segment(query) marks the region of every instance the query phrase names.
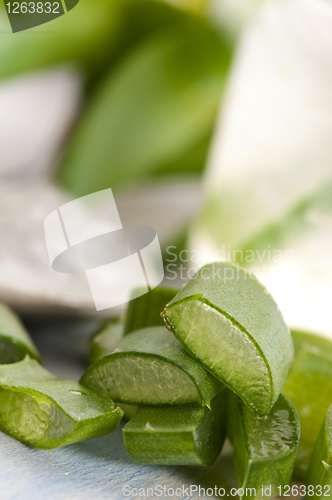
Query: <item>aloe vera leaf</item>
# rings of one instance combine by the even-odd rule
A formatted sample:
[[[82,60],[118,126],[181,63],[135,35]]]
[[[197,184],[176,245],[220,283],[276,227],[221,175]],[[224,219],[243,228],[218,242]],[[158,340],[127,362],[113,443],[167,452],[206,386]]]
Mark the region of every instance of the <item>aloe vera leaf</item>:
[[[28,358],[15,364],[0,366],[0,429],[6,433],[28,445],[39,448],[50,449],[106,434],[116,429],[122,417],[123,412],[114,405],[113,401],[82,386],[78,383],[56,377],[48,372],[35,361]]]
[[[162,326],[164,323],[161,314],[166,304],[174,298],[178,292],[178,290],[164,287],[156,287],[156,288],[138,297],[135,291],[133,295],[137,297],[129,302],[127,310],[124,331],[124,335],[136,330],[152,326]]]
[[[316,498],[324,496],[324,492],[327,496],[331,496],[332,478],[332,404],[327,412],[315,444],[314,450],[309,463],[308,471],[306,480],[307,492],[310,486],[312,492],[311,497]]]
[[[81,378],[81,384],[101,393],[120,403],[139,405],[180,405],[192,403],[198,403],[202,405],[209,405],[211,400],[221,389],[223,385],[209,373],[196,361],[190,357],[177,341],[172,334],[163,327],[150,327],[145,329],[137,330],[124,338],[117,346],[113,353],[105,356],[88,368]]]
[[[102,69],[110,57],[110,51],[121,25],[119,5],[117,1],[100,0],[97,2],[93,0],[85,0],[80,2],[73,11],[52,21],[52,30],[51,26],[43,32],[42,41],[40,35],[41,26],[29,29],[29,37],[22,34],[2,34],[2,42],[0,46],[0,78],[6,77],[37,69],[64,61],[75,61],[80,64],[93,76]]]
[[[89,358],[90,364],[92,364],[104,356],[111,353],[115,348],[122,338],[124,330],[124,325],[122,321],[116,321],[118,322],[111,321],[104,324],[97,334],[93,336],[91,343],[90,357]]]
[[[228,432],[234,447],[234,462],[240,487],[244,489],[244,495],[240,498],[250,498],[254,500],[278,496],[279,492],[277,487],[283,487],[291,483],[295,458],[300,436],[300,426],[298,414],[294,406],[287,397],[281,394],[271,410],[267,415],[260,417],[254,414],[236,394],[228,392]],[[268,490],[271,486],[271,494],[267,495]]]
[[[137,464],[184,465],[212,465],[218,457],[224,442],[226,433],[226,417],[225,390],[222,390],[211,402],[211,409],[194,404],[182,406],[161,408],[151,407],[140,407],[132,419],[123,429],[123,436],[128,455],[133,462]]]
[[[23,360],[27,355],[41,362],[40,354],[39,354],[28,333],[16,315],[5,305],[0,303],[0,364],[14,363]]]
[[[268,413],[278,397],[288,377],[292,366],[294,350],[290,333],[274,300],[262,285],[245,271],[227,263],[214,263],[205,266],[199,271],[198,276],[192,279],[164,309],[164,319],[167,326],[187,351],[211,373],[242,398],[251,409],[261,415]]]
[[[301,479],[305,479],[308,469],[308,463],[327,410],[332,401],[332,356],[316,347],[305,343],[295,359],[294,366],[290,376],[284,388],[284,392],[291,400],[295,406],[299,415],[301,426],[301,437],[294,472],[297,477]]]
[[[102,87],[91,102],[86,114],[76,130],[59,173],[59,178],[64,186],[80,196],[111,186],[115,188],[129,182],[135,176],[157,171],[181,159],[206,137],[214,122],[224,84],[230,53],[227,45],[205,20],[187,14],[178,22],[166,27],[138,44],[119,66],[106,77]],[[111,166],[108,158],[112,158]]]

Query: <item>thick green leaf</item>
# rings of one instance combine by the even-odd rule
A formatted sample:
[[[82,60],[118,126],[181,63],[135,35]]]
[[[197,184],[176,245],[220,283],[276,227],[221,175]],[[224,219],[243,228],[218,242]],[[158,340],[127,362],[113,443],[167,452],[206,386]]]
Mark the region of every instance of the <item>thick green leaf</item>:
[[[122,412],[110,399],[95,393],[75,382],[58,378],[50,374],[35,361],[28,358],[18,363],[0,366],[0,429],[11,436],[30,446],[47,449],[66,445],[86,439],[103,435],[116,429],[122,417]]]
[[[91,103],[86,115],[77,129],[60,172],[60,181],[79,196],[110,187],[114,188],[122,184],[132,182],[135,177],[162,169],[180,160],[207,137],[214,122],[219,103],[229,59],[229,50],[227,45],[211,27],[201,19],[192,15],[181,16],[178,21],[152,35],[137,46],[118,68],[116,72],[112,71]]]
[[[214,463],[220,452],[225,439],[226,431],[226,414],[225,389],[211,401],[211,409],[197,405],[189,405],[177,407],[156,408],[152,407],[140,407],[130,422],[126,424],[123,430],[124,440],[129,457],[134,463],[141,464],[184,465],[210,465]]]
[[[245,271],[227,263],[214,263],[203,267],[195,278],[191,280],[165,308],[164,315],[166,324],[187,351],[209,371],[243,399],[251,409],[261,415],[268,413],[280,394],[291,370],[294,351],[290,333],[274,300],[262,285]]]
[[[332,404],[328,410],[317,439],[310,461],[306,481],[307,491],[309,492],[310,487],[310,494],[307,495],[315,498],[319,498],[323,496],[331,496],[332,478]]]
[[[40,354],[39,354],[28,333],[16,315],[6,306],[0,303],[0,364],[14,363],[23,360],[27,355],[41,362]]]
[[[308,340],[315,341],[314,336],[307,336],[306,341],[297,355],[295,360],[293,369],[284,389],[284,393],[291,399],[297,409],[299,415],[301,426],[301,436],[300,443],[295,465],[295,473],[298,478],[305,479],[308,469],[308,463],[328,408],[332,403],[332,357],[326,348],[323,352],[317,347],[308,343]],[[318,345],[322,345],[322,341],[318,341]]]
[[[272,410],[264,417],[256,416],[234,393],[228,392],[228,422],[229,434],[234,447],[234,461],[237,472],[239,484],[244,493],[240,498],[249,498],[257,500],[279,496],[278,485],[283,492],[285,486],[291,483],[295,458],[300,436],[300,426],[298,414],[294,406],[284,395],[280,395]]]
[[[124,332],[125,335],[135,330],[153,326],[160,326],[164,324],[161,314],[166,304],[174,298],[178,292],[178,290],[169,288],[157,287],[156,288],[130,301],[127,308]]]
[[[189,356],[172,334],[163,327],[151,327],[145,329],[137,330],[124,338],[117,346],[113,353],[105,356],[88,368],[80,380],[81,384],[99,392],[121,403],[143,405],[180,405],[192,403],[198,403],[202,405],[209,405],[211,400],[221,389],[223,385],[209,373],[196,361]]]

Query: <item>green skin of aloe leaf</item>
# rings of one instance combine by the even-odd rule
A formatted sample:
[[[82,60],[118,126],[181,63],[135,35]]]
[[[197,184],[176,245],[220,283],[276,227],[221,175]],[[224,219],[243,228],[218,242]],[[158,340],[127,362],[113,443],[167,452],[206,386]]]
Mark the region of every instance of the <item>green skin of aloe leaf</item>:
[[[203,405],[209,405],[211,400],[224,385],[209,373],[196,361],[192,359],[170,332],[163,327],[151,327],[144,329],[138,330],[125,337],[117,346],[114,352],[104,357],[89,367],[80,380],[81,384],[99,392],[121,403],[139,405],[178,405],[196,403]]]
[[[295,465],[294,474],[300,479],[305,479],[308,469],[308,463],[328,408],[332,400],[332,355],[328,353],[331,348],[332,343],[326,347],[326,343],[329,343],[328,339],[320,338],[316,341],[314,337],[306,335],[301,348],[296,356],[293,369],[291,374],[284,389],[284,393],[289,397],[297,409],[299,415],[301,426],[301,436],[300,443]],[[319,347],[323,347],[325,351],[321,351]],[[318,347],[312,343],[317,342]]]
[[[254,500],[272,498],[281,494],[277,488],[281,486],[282,492],[284,486],[291,484],[293,468],[300,435],[300,426],[298,414],[294,406],[285,396],[281,394],[272,409],[267,415],[260,417],[254,414],[237,395],[228,391],[228,432],[234,447],[234,461],[237,472],[240,488],[244,488],[244,495],[240,498],[250,498]],[[271,495],[269,490],[265,489],[271,487]]]
[[[166,304],[174,298],[178,292],[178,290],[164,287],[156,287],[156,288],[130,301],[126,313],[126,317],[124,331],[124,335],[136,330],[152,326],[163,326],[163,321],[161,314]],[[137,296],[134,290],[134,296]]]
[[[41,363],[41,358],[28,333],[16,315],[5,305],[0,303],[0,364],[5,364],[14,363],[23,360],[27,354]]]
[[[271,296],[259,282],[245,271],[227,263],[214,263],[205,266],[200,270],[197,277],[192,279],[165,308],[163,314],[166,325],[188,352],[196,359],[212,374],[242,398],[251,409],[261,416],[268,413],[284,387],[293,363],[294,349],[290,333],[276,304]]]
[[[116,429],[122,417],[123,413],[111,400],[86,388],[75,382],[58,378],[48,372],[35,361],[28,358],[15,364],[0,366],[0,430],[30,446],[45,449],[50,449],[103,435]]]
[[[133,462],[137,464],[172,465],[201,465],[205,466],[212,465],[218,457],[224,442],[226,434],[226,414],[225,387],[211,402],[211,409],[197,405],[189,405],[174,407],[159,408],[153,407],[140,407],[133,418],[123,429],[123,436],[128,455]]]
[[[92,338],[90,354],[89,360],[91,365],[92,364],[104,356],[111,353],[116,347],[123,337],[124,327],[123,323],[121,321],[117,322],[107,322],[96,335]]]
[[[332,404],[328,410],[319,433],[309,465],[306,481],[306,487],[313,486],[314,495],[311,495],[312,498],[322,498],[326,493],[326,496],[331,496],[332,480]]]

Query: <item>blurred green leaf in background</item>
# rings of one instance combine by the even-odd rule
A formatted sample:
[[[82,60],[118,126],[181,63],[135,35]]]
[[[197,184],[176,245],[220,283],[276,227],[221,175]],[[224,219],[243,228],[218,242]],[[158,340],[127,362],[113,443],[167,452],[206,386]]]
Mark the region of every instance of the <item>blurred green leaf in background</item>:
[[[109,53],[121,31],[121,13],[118,0],[81,0],[75,9],[45,25],[36,27],[20,33],[2,32],[0,50],[0,78],[10,77],[24,72],[42,68],[64,61],[76,62],[83,67],[91,77],[100,72],[109,59]],[[4,10],[0,10],[2,27],[7,27],[10,31],[10,26]],[[128,0],[123,0],[124,4]]]
[[[83,195],[109,187],[116,188],[132,182],[148,174],[159,172],[190,171],[200,170],[203,166],[211,134],[223,89],[231,52],[228,42],[205,21],[201,16],[181,11],[161,3],[148,1],[132,3],[138,14],[140,4],[143,13],[135,17],[139,27],[134,34],[131,30],[129,36],[118,43],[124,47],[130,45],[130,40],[135,42],[109,73],[91,98],[86,111],[69,142],[59,174],[61,184],[77,195]]]

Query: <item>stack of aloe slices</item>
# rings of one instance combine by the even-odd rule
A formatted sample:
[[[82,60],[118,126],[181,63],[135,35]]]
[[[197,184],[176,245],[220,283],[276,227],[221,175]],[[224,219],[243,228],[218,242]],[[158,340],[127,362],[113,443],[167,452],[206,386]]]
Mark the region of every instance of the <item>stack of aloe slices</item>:
[[[117,427],[124,411],[128,421],[122,430],[129,457],[138,464],[193,465],[211,466],[219,455],[227,433],[234,447],[234,457],[241,497],[264,498],[280,495],[295,475],[306,481],[316,497],[332,484],[332,341],[306,333],[289,331],[275,302],[262,285],[243,270],[226,263],[214,263],[206,266],[180,291],[158,288],[131,301],[125,317],[116,322],[107,322],[92,340],[91,365],[83,375],[79,384],[54,377],[40,366],[38,353],[22,326],[5,308],[4,325],[0,324],[0,343],[5,339],[0,355],[6,364],[0,365],[0,429],[29,445],[48,449],[110,432]]]
[[[234,446],[234,458],[240,486],[246,488],[257,488],[257,499],[263,487],[271,487],[271,497],[277,494],[276,486],[283,487],[291,482],[300,433],[297,411],[287,397],[280,394],[292,368],[294,349],[291,335],[276,304],[261,284],[245,272],[227,264],[218,263],[207,266],[177,294],[173,290],[157,289],[131,303],[125,320],[117,324],[107,325],[93,340],[94,362],[81,378],[81,384],[109,397],[120,404],[133,405],[138,408],[123,430],[125,444],[130,458],[137,464],[210,465],[215,461],[222,447],[227,429]],[[156,310],[161,311],[168,330],[160,325],[159,314],[154,315],[149,304]],[[119,329],[123,331],[119,341]]]

